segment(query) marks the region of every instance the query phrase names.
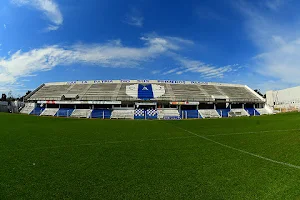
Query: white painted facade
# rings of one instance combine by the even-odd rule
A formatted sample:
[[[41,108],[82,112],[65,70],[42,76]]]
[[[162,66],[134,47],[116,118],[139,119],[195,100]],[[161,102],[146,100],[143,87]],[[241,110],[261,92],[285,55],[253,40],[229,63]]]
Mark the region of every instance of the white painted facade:
[[[292,108],[299,109],[300,107],[300,86],[296,86],[298,87],[294,87],[276,91],[267,91],[266,96],[267,101],[267,105],[276,109],[281,108]]]

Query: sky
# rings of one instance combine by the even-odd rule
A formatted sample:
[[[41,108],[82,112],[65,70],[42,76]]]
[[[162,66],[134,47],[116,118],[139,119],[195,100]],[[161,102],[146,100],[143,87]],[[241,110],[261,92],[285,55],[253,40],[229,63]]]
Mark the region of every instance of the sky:
[[[185,80],[243,84],[262,91],[280,89],[300,85],[300,15],[299,10],[300,2],[295,0],[173,0],[171,4],[169,0],[26,0],[0,0],[0,92],[12,91],[13,95],[23,95],[28,90],[33,90],[43,83],[51,82],[87,80],[134,79]]]

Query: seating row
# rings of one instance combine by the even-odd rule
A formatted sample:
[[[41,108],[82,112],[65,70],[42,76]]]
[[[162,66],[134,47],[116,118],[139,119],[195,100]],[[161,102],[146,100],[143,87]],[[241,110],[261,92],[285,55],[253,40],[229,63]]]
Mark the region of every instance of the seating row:
[[[51,108],[35,107],[31,106],[25,106],[21,111],[21,113],[33,115],[44,116],[70,117],[79,118],[91,118],[114,119],[177,119],[181,119],[204,118],[220,118],[227,117],[250,116],[255,116],[267,114],[271,114],[268,110],[264,108],[256,109],[252,108],[240,109],[211,109],[189,110],[183,110],[179,111],[176,109],[126,109],[113,109],[115,110],[107,109],[84,109],[62,108]]]

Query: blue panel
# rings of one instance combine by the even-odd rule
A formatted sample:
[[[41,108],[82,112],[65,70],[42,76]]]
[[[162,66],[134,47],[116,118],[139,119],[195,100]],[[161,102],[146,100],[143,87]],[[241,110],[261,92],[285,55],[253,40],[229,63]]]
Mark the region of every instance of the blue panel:
[[[44,110],[46,108],[41,107],[37,107],[29,114],[31,115],[35,115],[39,116]]]
[[[147,109],[145,112],[147,120],[148,119],[157,119],[157,110],[155,109]]]
[[[162,119],[166,120],[178,120],[182,119],[178,116],[167,116]]]
[[[55,116],[62,117],[70,117],[72,113],[74,110],[75,109],[67,108],[60,108],[56,114]]]
[[[111,110],[107,109],[94,109],[91,114],[91,118],[99,118],[110,119],[111,115]]]
[[[230,109],[217,109],[217,111],[221,117],[228,117],[228,113],[230,112]]]
[[[145,119],[145,110],[143,109],[136,109],[134,115],[134,119]]]
[[[259,116],[261,114],[255,109],[254,108],[255,112],[255,115]]]
[[[157,110],[155,109],[146,109],[148,110],[141,109],[137,109],[135,110],[134,119],[157,119]]]
[[[258,111],[256,109],[252,108],[245,108],[245,109],[250,115],[251,116],[255,116],[253,115],[258,116],[260,115]]]
[[[138,98],[144,100],[149,100],[154,98],[152,86],[151,84],[145,85],[139,84],[138,87]]]
[[[199,110],[182,110],[180,114],[181,114],[181,118],[183,119],[188,118],[202,118],[198,111]]]

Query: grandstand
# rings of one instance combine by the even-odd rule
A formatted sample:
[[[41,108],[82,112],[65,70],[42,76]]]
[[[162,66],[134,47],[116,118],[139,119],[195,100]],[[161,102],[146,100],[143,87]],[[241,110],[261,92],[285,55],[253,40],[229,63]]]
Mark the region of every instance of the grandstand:
[[[248,116],[273,113],[265,104],[265,99],[260,96],[246,85],[215,83],[193,81],[149,80],[96,80],[94,81],[80,81],[49,83],[43,84],[26,96],[26,103],[21,113],[37,115],[65,117],[116,119],[177,119],[200,118],[214,118],[244,116]]]

